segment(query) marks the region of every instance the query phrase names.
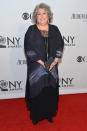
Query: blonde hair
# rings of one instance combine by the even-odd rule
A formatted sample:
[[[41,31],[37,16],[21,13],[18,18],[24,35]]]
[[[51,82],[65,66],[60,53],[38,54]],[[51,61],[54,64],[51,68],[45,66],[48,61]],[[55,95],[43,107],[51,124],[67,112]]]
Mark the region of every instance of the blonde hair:
[[[36,24],[37,24],[37,15],[38,9],[42,8],[46,10],[48,15],[48,19],[49,23],[52,23],[53,18],[53,14],[50,8],[50,6],[48,6],[48,5],[44,3],[40,3],[38,6],[37,4],[33,12],[32,17],[32,22]]]

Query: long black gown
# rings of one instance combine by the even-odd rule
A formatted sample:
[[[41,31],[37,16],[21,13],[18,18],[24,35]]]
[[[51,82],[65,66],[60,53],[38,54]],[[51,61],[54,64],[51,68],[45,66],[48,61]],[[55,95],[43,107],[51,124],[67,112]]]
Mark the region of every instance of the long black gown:
[[[27,106],[30,111],[30,118],[34,121],[38,121],[47,118],[55,116],[57,112],[58,107],[59,91],[59,87],[58,69],[58,65],[54,66],[52,70],[49,72],[46,71],[40,64],[35,61],[31,62],[29,58],[34,58],[35,55],[36,57],[36,53],[34,51],[30,50],[28,48],[26,45],[26,43],[27,43],[29,44],[29,40],[28,42],[27,41],[27,36],[25,36],[25,50],[28,49],[28,50],[29,51],[26,51],[28,70],[27,82],[26,87],[26,100]],[[45,55],[45,62],[48,59],[49,55],[49,51],[50,45],[48,37],[43,35],[44,34],[40,31],[42,38],[43,36],[44,41],[43,46],[45,49],[44,53]],[[29,46],[30,49],[31,49],[30,45]]]

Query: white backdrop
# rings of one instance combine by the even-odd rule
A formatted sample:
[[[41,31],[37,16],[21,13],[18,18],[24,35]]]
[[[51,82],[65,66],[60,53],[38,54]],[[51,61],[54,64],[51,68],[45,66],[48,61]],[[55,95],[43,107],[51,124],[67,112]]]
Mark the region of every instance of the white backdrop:
[[[65,47],[63,58],[61,63],[59,66],[60,88],[60,94],[84,93],[87,93],[87,40],[87,1],[85,0],[65,0],[67,1],[61,0],[62,1],[58,0],[53,1],[47,0],[25,0],[14,0],[16,1],[8,0],[0,0],[0,99],[14,98],[23,97],[25,96],[26,74],[27,70],[26,61],[24,54],[24,36],[27,29],[32,23],[31,22],[31,15],[33,10],[36,5],[42,2],[44,2],[51,6],[54,16],[53,24],[56,24],[60,30],[63,38],[64,39]]]

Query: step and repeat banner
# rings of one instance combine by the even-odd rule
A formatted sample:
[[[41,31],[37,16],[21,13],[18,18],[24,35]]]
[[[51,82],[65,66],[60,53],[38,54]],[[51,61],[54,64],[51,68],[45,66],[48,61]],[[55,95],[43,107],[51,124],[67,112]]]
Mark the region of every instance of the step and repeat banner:
[[[0,0],[0,99],[16,98],[20,98],[25,97],[25,89],[27,72],[27,68],[26,61],[24,53],[24,37],[25,33],[30,25],[32,24],[31,22],[31,18],[34,7],[38,4],[42,2],[46,3],[47,4],[52,7],[51,8],[53,13],[53,24],[57,25],[62,35],[65,44],[63,56],[61,63],[60,63],[58,69],[59,67],[60,88],[60,94],[64,94],[83,93],[87,93],[87,1],[85,0],[65,0],[67,1],[61,0],[62,1],[58,0],[53,1],[47,0],[31,0],[33,1],[27,0],[14,0],[16,1],[8,0]]]

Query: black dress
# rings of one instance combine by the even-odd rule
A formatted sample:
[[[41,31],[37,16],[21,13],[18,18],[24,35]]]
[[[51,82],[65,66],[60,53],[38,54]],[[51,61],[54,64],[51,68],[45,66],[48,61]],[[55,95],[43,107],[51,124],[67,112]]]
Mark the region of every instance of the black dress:
[[[59,86],[58,69],[58,65],[54,66],[52,70],[49,72],[46,71],[40,64],[36,62],[38,51],[37,53],[37,48],[40,49],[39,52],[44,54],[44,63],[50,56],[50,43],[48,37],[43,35],[43,34],[40,30],[39,31],[35,25],[35,30],[37,30],[38,35],[36,34],[38,38],[39,34],[41,38],[45,42],[41,43],[42,45],[38,47],[38,45],[37,43],[37,47],[31,45],[31,40],[33,41],[32,37],[29,33],[32,33],[31,30],[27,34],[26,32],[25,39],[25,44],[24,42],[25,51],[27,58],[27,63],[28,67],[26,89],[26,100],[27,106],[30,111],[30,118],[34,121],[38,121],[46,118],[53,117],[55,115],[56,115],[58,107],[59,91]],[[59,53],[56,54],[58,55],[60,56],[59,52],[62,52],[63,51],[55,51]],[[37,41],[34,42],[38,43],[38,39]],[[63,43],[62,46],[61,44],[62,48],[63,48]],[[42,50],[43,52],[40,51]],[[32,60],[33,58],[33,62]],[[29,38],[30,37],[32,38]],[[62,44],[62,41],[61,42]]]

